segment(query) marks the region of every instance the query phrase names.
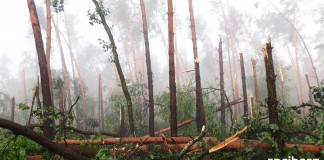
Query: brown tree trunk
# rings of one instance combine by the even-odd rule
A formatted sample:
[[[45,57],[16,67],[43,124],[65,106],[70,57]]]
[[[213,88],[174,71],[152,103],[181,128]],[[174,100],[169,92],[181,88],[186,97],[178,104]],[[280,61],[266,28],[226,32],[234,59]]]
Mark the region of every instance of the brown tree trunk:
[[[278,102],[277,100],[276,89],[276,76],[274,70],[274,66],[273,61],[271,41],[270,36],[268,36],[267,41],[263,49],[264,51],[264,57],[266,73],[266,78],[268,94],[268,100],[267,100],[269,116],[269,120],[270,124],[278,126],[278,130],[273,130],[273,136],[278,146],[281,156],[285,155],[284,154],[283,147],[284,149],[284,142],[282,138],[281,137],[281,133],[279,121],[277,106]]]
[[[120,135],[121,137],[125,137],[126,135],[125,119],[124,116],[124,106],[122,105],[120,105]]]
[[[176,92],[175,73],[174,54],[174,41],[173,22],[173,2],[172,0],[168,0],[168,27],[169,47],[169,79],[170,99],[170,120],[171,136],[176,137],[177,135],[177,115],[176,96]]]
[[[193,46],[194,59],[195,69],[195,73],[196,91],[196,114],[197,130],[200,131],[202,127],[202,126],[206,125],[206,121],[204,109],[202,93],[202,89],[201,84],[199,60],[197,46],[197,42],[195,26],[195,20],[193,11],[192,0],[188,0],[189,4],[190,21],[191,25],[191,30]]]
[[[104,129],[104,120],[103,105],[102,87],[102,78],[100,73],[99,76],[98,91],[98,106],[99,110],[98,111],[99,123],[99,127],[100,131],[103,131]]]
[[[60,79],[59,82],[59,88],[60,86],[59,95],[59,111],[62,113],[64,113],[64,96],[63,87],[63,83]],[[61,120],[60,118],[60,124],[63,124],[63,116]]]
[[[283,74],[282,65],[281,65],[279,70],[280,74],[281,82],[281,90],[282,100],[282,104],[285,108],[286,105],[285,94],[285,86]]]
[[[103,11],[102,11],[103,9],[96,0],[92,0],[96,7],[97,13],[99,14],[101,21],[102,25],[103,25],[106,32],[109,38],[111,44],[114,61],[115,64],[117,69],[118,74],[120,78],[121,83],[123,92],[127,102],[128,113],[129,119],[130,131],[132,136],[135,136],[135,130],[133,114],[132,103],[131,97],[127,88],[126,81],[120,64],[118,55],[117,50],[113,36],[109,27],[107,24]]]
[[[28,10],[29,8],[30,18],[31,22],[35,40],[36,50],[37,52],[40,71],[41,81],[41,86],[43,98],[43,108],[44,106],[52,109],[53,105],[51,97],[49,78],[48,72],[48,68],[46,60],[43,42],[38,18],[35,5],[34,0],[27,0]],[[54,130],[51,126],[54,122],[52,118],[49,116],[52,114],[50,110],[52,110],[51,109],[44,111],[44,119],[43,123],[44,125],[43,130],[44,136],[48,137],[49,138],[53,138],[54,134]]]
[[[256,60],[252,59],[251,58],[252,64],[253,73],[254,85],[255,94],[256,100],[256,104],[259,111],[260,109],[260,99],[259,95],[258,82],[257,78],[256,65]]]
[[[65,146],[52,141],[48,138],[39,134],[28,128],[16,123],[3,119],[0,118],[0,127],[8,129],[12,131],[17,135],[21,135],[26,137],[45,147],[51,151],[55,153],[57,153],[65,157],[70,159],[85,160],[89,160],[89,158],[83,156],[77,153],[71,149],[66,147]],[[44,58],[45,60],[45,55]]]
[[[64,53],[62,45],[60,36],[59,31],[58,24],[56,24],[54,20],[52,20],[55,30],[56,36],[60,50],[60,51],[62,66],[63,75],[65,83],[66,91],[67,92],[68,106],[71,107],[72,105],[72,101],[70,87],[69,77],[69,73],[68,73],[66,64],[65,59]]]
[[[149,106],[149,135],[151,136],[155,136],[154,133],[154,106],[153,87],[153,76],[151,67],[151,63],[150,52],[148,36],[147,21],[146,17],[144,0],[140,0],[141,9],[142,15],[143,27],[144,39],[145,43],[146,59],[147,73],[148,83],[149,101],[148,108]]]
[[[219,57],[219,62],[220,78],[220,86],[221,102],[221,122],[225,128],[226,125],[225,112],[225,96],[224,81],[224,77],[223,60],[222,44],[222,40],[220,35],[219,40],[219,51],[218,49]]]
[[[309,98],[310,103],[314,103],[313,95],[312,95],[310,82],[309,79],[308,74],[305,74],[307,84],[308,88],[308,92]]]
[[[15,116],[15,105],[16,105],[15,101],[15,97],[12,98],[11,109],[11,121],[14,122]]]
[[[247,97],[246,82],[245,69],[244,64],[243,53],[240,53],[240,57],[241,73],[242,83],[243,97],[244,101],[243,99],[244,115],[246,115],[247,117],[248,113],[248,101]]]
[[[51,12],[51,2],[50,0],[46,0],[46,52],[45,50],[46,56],[46,61],[47,61],[49,82],[50,86],[51,98],[52,103],[54,102],[53,91],[53,85],[51,75],[50,59],[51,51],[51,21],[52,17]]]

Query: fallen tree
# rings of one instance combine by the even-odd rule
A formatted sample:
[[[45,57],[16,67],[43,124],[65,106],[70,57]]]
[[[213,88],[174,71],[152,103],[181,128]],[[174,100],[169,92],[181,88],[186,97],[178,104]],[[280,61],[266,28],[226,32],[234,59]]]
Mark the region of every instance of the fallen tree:
[[[3,128],[10,130],[13,132],[17,135],[21,135],[26,137],[45,147],[49,150],[53,152],[61,155],[67,158],[72,159],[85,160],[89,160],[89,158],[83,156],[77,153],[71,149],[66,147],[65,146],[52,141],[48,138],[33,131],[27,127],[21,125],[11,121],[4,119],[0,118],[0,127]]]
[[[92,144],[97,144],[108,145],[124,143],[139,143],[143,144],[158,143],[164,143],[176,145],[180,146],[182,145],[183,147],[188,143],[194,139],[190,137],[125,137],[123,138],[114,138],[95,140],[68,140],[58,142],[58,143],[63,144],[71,145]],[[244,149],[250,146],[263,149],[265,150],[269,150],[272,148],[269,144],[262,142],[258,140],[244,140],[238,139],[224,147],[222,150],[227,151],[242,149]],[[313,152],[317,153],[323,150],[324,150],[324,145],[320,145],[300,144],[292,144],[286,143],[284,148],[290,148],[296,146],[300,147],[303,151],[309,152]],[[216,138],[214,137],[205,137],[201,140],[206,143],[209,142],[214,143],[216,144],[221,142]],[[196,148],[193,145],[194,149],[198,149],[200,147]],[[193,148],[189,149],[193,151]]]

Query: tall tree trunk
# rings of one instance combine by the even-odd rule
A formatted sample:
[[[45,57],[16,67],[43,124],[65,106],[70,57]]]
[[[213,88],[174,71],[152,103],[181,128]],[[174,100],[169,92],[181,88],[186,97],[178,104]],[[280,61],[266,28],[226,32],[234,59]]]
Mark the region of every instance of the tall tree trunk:
[[[282,65],[281,65],[279,70],[281,82],[281,91],[282,99],[282,103],[284,107],[286,106],[285,93],[285,86],[283,74]]]
[[[60,79],[59,81],[59,111],[62,113],[64,113],[64,94],[63,87],[63,83]],[[60,125],[63,125],[63,118],[61,118],[59,122],[60,122]]]
[[[120,78],[121,83],[123,92],[127,102],[128,114],[129,118],[129,122],[131,134],[133,136],[135,136],[135,129],[133,115],[132,102],[131,97],[128,91],[125,78],[120,64],[118,55],[117,50],[113,36],[109,27],[107,24],[103,11],[103,9],[96,0],[92,0],[96,7],[96,10],[98,14],[100,17],[101,21],[108,36],[111,44],[114,61],[115,64],[117,69],[118,74]]]
[[[310,82],[309,79],[308,74],[305,74],[307,84],[308,88],[308,92],[309,98],[310,103],[314,103],[313,95],[312,95]]]
[[[288,52],[291,62],[292,68],[293,78],[291,79],[293,79],[295,91],[297,99],[300,104],[302,103],[301,100],[300,95],[297,84],[297,81],[295,77],[296,77],[297,68],[295,64],[295,61],[294,61],[290,50],[288,46],[287,48]]]
[[[256,65],[256,60],[252,59],[251,58],[252,64],[253,73],[254,85],[255,94],[256,100],[256,104],[259,111],[260,109],[260,99],[259,95],[258,82],[257,78]]]
[[[195,69],[195,73],[196,91],[196,114],[197,130],[200,131],[202,127],[202,126],[206,125],[205,113],[204,110],[202,93],[201,80],[200,75],[199,56],[198,58],[197,42],[195,26],[195,19],[193,11],[192,0],[188,0],[189,4],[190,21],[191,25],[191,30],[193,47],[194,59]]]
[[[15,101],[15,97],[12,98],[11,109],[11,121],[14,122],[15,116],[15,105],[16,105]]]
[[[54,102],[53,91],[53,85],[51,75],[50,59],[51,51],[51,21],[52,17],[51,12],[51,2],[50,0],[46,0],[46,49],[45,54],[46,52],[46,57],[48,73],[50,88],[51,95],[51,99],[52,103]]]
[[[121,137],[125,137],[126,135],[125,121],[124,118],[125,120],[124,115],[124,106],[122,105],[120,105],[120,135]]]
[[[243,53],[240,53],[240,57],[241,73],[242,83],[243,97],[244,101],[243,99],[244,115],[246,115],[247,117],[248,113],[248,101],[247,97],[246,82],[245,69],[244,64]]]
[[[149,135],[153,137],[154,135],[155,137],[154,130],[154,106],[153,87],[153,76],[151,66],[150,50],[149,46],[148,33],[147,22],[145,8],[144,0],[140,0],[140,3],[142,15],[143,27],[144,39],[145,43],[146,61],[147,70],[148,82],[149,101]]]
[[[225,112],[225,96],[224,81],[224,77],[223,60],[222,44],[222,40],[220,35],[219,40],[219,51],[218,49],[219,57],[219,62],[220,78],[220,86],[221,102],[221,122],[225,128],[226,125]]]
[[[103,131],[104,129],[104,116],[103,103],[102,88],[102,78],[100,73],[99,75],[98,91],[98,102],[99,106],[98,104],[99,110],[98,115],[99,119],[100,131]]]
[[[27,106],[28,104],[27,105],[28,101],[27,103],[27,97],[26,84],[26,74],[24,69],[23,72],[23,88],[24,98],[24,102]]]
[[[50,86],[48,72],[48,68],[45,55],[44,46],[41,33],[40,26],[37,14],[35,5],[34,0],[27,0],[27,3],[30,15],[31,22],[34,35],[35,42],[39,65],[40,70],[41,82],[41,86],[43,98],[43,107],[53,108],[53,105],[51,97]],[[44,136],[48,137],[49,138],[53,138],[54,134],[54,129],[50,126],[55,123],[54,122],[52,118],[50,117],[52,113],[51,112],[52,109],[46,109],[44,113],[44,118],[43,125],[44,123],[43,132]]]
[[[267,41],[263,49],[264,51],[264,57],[266,73],[267,90],[268,94],[268,100],[267,100],[269,116],[269,120],[270,124],[275,125],[279,128],[277,130],[273,130],[273,136],[278,146],[281,156],[285,155],[284,154],[283,147],[284,149],[284,142],[282,138],[281,137],[281,132],[278,114],[277,105],[278,104],[276,92],[276,76],[274,70],[274,66],[273,61],[271,41],[270,36],[268,36]]]
[[[68,106],[71,107],[72,105],[71,91],[70,86],[69,73],[68,73],[66,64],[65,59],[64,53],[62,45],[60,36],[59,31],[58,24],[56,24],[54,20],[52,20],[55,30],[56,36],[60,50],[61,59],[63,75],[65,83],[66,90],[67,94],[68,102]]]
[[[176,92],[175,73],[174,54],[174,41],[173,22],[173,2],[172,0],[168,0],[168,28],[169,48],[169,79],[170,99],[170,118],[171,136],[176,137],[177,135],[177,115],[176,96]]]

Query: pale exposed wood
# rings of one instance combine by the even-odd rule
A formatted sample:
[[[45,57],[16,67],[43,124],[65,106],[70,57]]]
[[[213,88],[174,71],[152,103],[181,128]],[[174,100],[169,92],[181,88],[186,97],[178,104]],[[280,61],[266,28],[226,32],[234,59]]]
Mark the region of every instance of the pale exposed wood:
[[[259,111],[260,108],[260,99],[259,95],[258,82],[257,78],[256,65],[256,60],[252,59],[251,58],[252,64],[253,73],[254,85],[255,94],[256,100],[256,104]]]
[[[188,124],[194,121],[194,120],[195,119],[191,118],[189,119],[177,124],[177,126],[178,128]],[[166,132],[170,131],[172,129],[169,127],[167,128],[162,129],[158,131],[155,131],[154,133],[155,135],[159,135]],[[147,135],[143,137],[147,137],[150,135]]]

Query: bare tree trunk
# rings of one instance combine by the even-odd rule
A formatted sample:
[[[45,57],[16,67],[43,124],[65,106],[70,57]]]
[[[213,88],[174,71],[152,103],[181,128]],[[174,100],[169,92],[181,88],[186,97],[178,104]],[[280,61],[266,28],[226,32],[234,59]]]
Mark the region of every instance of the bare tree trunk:
[[[99,4],[96,0],[92,0],[96,7],[97,13],[99,14],[101,21],[108,36],[111,44],[114,61],[115,65],[116,65],[117,71],[119,75],[122,87],[123,92],[127,102],[128,114],[129,118],[129,122],[131,134],[133,136],[135,136],[135,130],[133,114],[132,103],[131,97],[128,91],[125,78],[120,64],[118,55],[117,50],[113,36],[109,27],[106,22],[102,7]]]
[[[59,82],[59,88],[60,86],[59,95],[59,111],[62,113],[64,113],[64,94],[63,87],[63,83],[60,79]],[[63,118],[62,118],[59,120],[60,124],[63,124]]]
[[[270,36],[268,36],[267,41],[263,49],[264,51],[264,57],[266,73],[266,78],[268,94],[268,98],[267,105],[268,103],[269,120],[270,124],[276,125],[278,128],[278,130],[274,130],[273,132],[273,136],[276,141],[279,150],[282,157],[284,154],[284,150],[283,152],[284,146],[284,142],[282,138],[281,137],[281,132],[278,114],[277,105],[278,104],[276,92],[276,76],[274,70],[273,60],[272,55],[272,49]]]
[[[242,82],[243,98],[244,98],[243,103],[244,109],[243,107],[244,111],[244,115],[248,115],[248,101],[247,97],[246,82],[245,69],[244,64],[243,53],[240,53],[240,58],[241,72]]]
[[[224,81],[224,77],[223,60],[222,44],[222,40],[220,35],[219,40],[219,51],[218,49],[219,57],[219,62],[220,78],[220,86],[221,102],[221,122],[224,126],[225,127],[226,127],[225,106],[225,96]]]
[[[27,106],[28,104],[27,105],[28,101],[27,103],[27,97],[26,84],[26,77],[25,70],[23,70],[23,88],[24,98],[24,102]]]
[[[291,62],[292,68],[293,78],[292,78],[294,83],[295,93],[296,91],[296,96],[298,100],[298,101],[301,105],[301,102],[302,104],[299,92],[297,85],[296,79],[295,76],[296,78],[296,73],[297,71],[296,66],[294,61],[290,50],[288,46],[287,48],[288,52]]]
[[[67,158],[77,160],[88,160],[90,159],[81,155],[69,148],[55,142],[54,142],[50,139],[37,133],[30,129],[17,123],[16,123],[3,119],[0,118],[0,127],[3,128],[10,130],[16,134],[14,135],[21,135],[26,137],[45,147],[49,150],[55,153],[57,153]],[[47,73],[47,70],[45,70],[45,73]],[[44,56],[44,61],[45,59],[45,54]]]
[[[168,0],[168,28],[169,34],[168,32],[169,42],[169,75],[170,103],[170,118],[171,136],[176,137],[177,135],[177,115],[176,96],[176,92],[175,73],[174,54],[174,41],[173,22],[173,4],[172,0]]]
[[[149,45],[148,35],[147,22],[146,17],[144,0],[140,0],[141,10],[142,14],[143,26],[144,39],[145,43],[146,59],[147,73],[148,79],[148,83],[149,101],[149,135],[153,137],[154,135],[155,137],[154,130],[154,106],[153,87],[153,76],[151,66],[150,50]]]
[[[257,78],[256,65],[256,60],[252,59],[251,58],[252,64],[253,74],[254,84],[255,94],[256,100],[256,104],[259,111],[260,109],[260,99],[259,95],[258,82]]]
[[[62,66],[63,75],[65,83],[66,90],[68,98],[68,106],[71,107],[72,105],[71,91],[70,86],[69,77],[69,73],[68,73],[66,64],[65,59],[64,53],[62,45],[60,36],[59,31],[58,24],[56,24],[54,20],[52,20],[55,30],[56,36],[60,50],[60,51]]]
[[[52,103],[54,102],[53,91],[53,85],[52,80],[50,63],[51,47],[51,21],[52,17],[51,12],[51,2],[50,0],[46,0],[46,49],[45,54],[46,52],[46,57],[48,73],[50,88],[51,95],[51,99]]]
[[[27,3],[30,15],[31,22],[34,35],[36,48],[37,52],[40,71],[41,79],[41,84],[43,99],[43,107],[53,108],[53,105],[51,97],[50,86],[48,72],[48,68],[46,60],[43,42],[38,18],[35,5],[34,0],[27,0]],[[52,118],[49,116],[52,114],[50,110],[52,110],[51,109],[44,111],[44,118],[43,125],[44,123],[43,132],[44,136],[48,137],[49,138],[53,138],[54,134],[54,130],[51,126],[54,122]]]
[[[12,98],[11,109],[11,121],[14,122],[15,116],[15,105],[16,105],[15,101],[15,97]]]
[[[195,20],[193,11],[192,0],[188,0],[189,4],[190,21],[191,25],[191,30],[193,46],[194,59],[195,69],[195,73],[196,91],[196,114],[197,130],[200,131],[202,127],[202,126],[206,125],[206,122],[204,109],[201,84],[199,60],[197,46],[197,42],[195,26]]]
[[[126,135],[125,121],[124,118],[125,120],[124,115],[124,106],[122,105],[120,105],[120,135],[121,137],[125,137]]]
[[[284,107],[286,106],[285,93],[285,86],[283,74],[282,65],[281,65],[279,70],[281,81],[281,89],[282,99],[282,103]]]
[[[100,131],[103,131],[104,129],[104,116],[103,103],[102,88],[102,78],[100,73],[99,75],[98,91],[98,102],[99,106],[98,104],[99,110],[98,115],[99,119]]]
[[[309,79],[308,74],[305,74],[307,84],[308,88],[308,92],[309,98],[310,103],[314,103],[313,95],[312,95],[310,82]]]

